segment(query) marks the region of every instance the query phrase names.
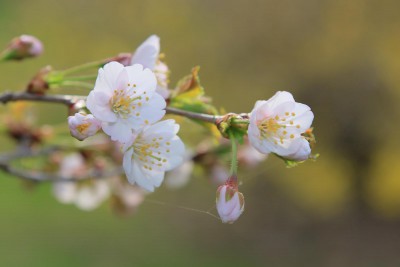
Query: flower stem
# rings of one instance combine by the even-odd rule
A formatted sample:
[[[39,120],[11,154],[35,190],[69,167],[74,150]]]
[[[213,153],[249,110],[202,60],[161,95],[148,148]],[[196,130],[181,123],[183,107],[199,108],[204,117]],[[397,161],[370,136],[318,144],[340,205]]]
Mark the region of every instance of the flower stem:
[[[232,147],[231,148],[232,157],[231,160],[231,166],[230,173],[231,171],[231,176],[236,176],[238,167],[237,154],[238,147],[237,146],[237,142],[234,135],[231,131],[229,131],[229,135],[231,142]]]
[[[62,80],[67,81],[80,81],[95,80],[97,76],[98,75],[90,75],[86,76],[82,76],[70,77],[66,77]]]
[[[104,60],[100,61],[96,61],[87,63],[70,68],[65,70],[61,72],[64,76],[82,71],[94,68],[98,68],[104,65]]]
[[[64,86],[81,87],[89,89],[93,89],[94,86],[92,84],[85,82],[77,81],[73,81],[65,80],[63,81],[62,81],[60,85],[63,86]]]

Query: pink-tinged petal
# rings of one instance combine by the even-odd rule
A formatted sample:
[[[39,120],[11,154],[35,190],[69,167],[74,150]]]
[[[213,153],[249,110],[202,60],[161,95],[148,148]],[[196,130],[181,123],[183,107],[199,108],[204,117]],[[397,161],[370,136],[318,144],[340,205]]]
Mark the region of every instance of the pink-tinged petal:
[[[218,213],[223,223],[232,223],[238,219],[242,213],[244,209],[244,199],[242,194],[237,191],[237,189],[233,188],[226,184],[219,187],[217,191],[217,198],[216,205]],[[234,193],[233,196],[230,194]]]
[[[144,66],[146,68],[148,68],[152,70],[154,69],[159,56],[160,48],[160,40],[158,36],[154,35],[152,35],[139,46],[134,53],[131,60],[131,65],[136,64],[140,64]]]
[[[91,114],[87,114],[89,115],[77,113],[73,116],[69,116],[68,119],[68,123],[71,135],[77,139],[81,141],[87,138],[88,137],[95,135],[100,128],[101,128],[101,123]]]

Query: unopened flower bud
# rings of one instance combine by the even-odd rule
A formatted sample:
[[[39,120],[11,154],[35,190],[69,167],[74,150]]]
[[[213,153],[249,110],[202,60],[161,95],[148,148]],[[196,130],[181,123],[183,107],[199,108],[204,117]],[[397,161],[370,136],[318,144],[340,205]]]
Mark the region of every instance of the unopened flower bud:
[[[77,113],[73,116],[69,116],[68,119],[69,128],[72,136],[81,141],[85,139],[90,136],[92,136],[97,133],[97,132],[101,127],[101,123],[90,114]]]
[[[14,38],[11,42],[3,52],[1,58],[1,59],[6,60],[22,60],[26,58],[35,57],[40,56],[43,52],[43,46],[40,40],[33,36],[27,35],[21,35],[21,36]]]
[[[47,80],[48,75],[52,70],[51,66],[47,66],[43,68],[32,78],[27,87],[27,92],[33,94],[43,95],[49,88],[49,84]]]
[[[226,183],[218,188],[217,192],[216,205],[218,213],[223,223],[232,223],[236,221],[240,216],[244,210],[244,199],[243,194],[238,191],[236,177],[232,178],[231,176]]]

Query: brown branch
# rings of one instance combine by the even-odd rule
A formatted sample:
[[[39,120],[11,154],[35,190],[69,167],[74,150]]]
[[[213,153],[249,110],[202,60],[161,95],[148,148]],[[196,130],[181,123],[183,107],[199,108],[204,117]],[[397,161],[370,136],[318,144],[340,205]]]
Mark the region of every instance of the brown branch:
[[[26,100],[27,101],[47,102],[52,103],[60,103],[65,105],[70,106],[74,104],[78,101],[80,100],[84,100],[85,98],[84,96],[70,95],[40,95],[32,94],[24,92],[16,93],[11,92],[7,92],[0,95],[0,102],[4,104],[8,103],[9,102]]]
[[[24,100],[29,101],[45,102],[54,103],[60,103],[65,105],[70,106],[76,103],[77,101],[87,99],[83,96],[71,95],[40,95],[32,94],[24,92],[20,93],[7,92],[0,95],[0,102],[4,104],[14,101],[20,101]],[[187,111],[171,107],[166,107],[166,111],[167,113],[186,117],[192,119],[199,120],[215,124],[216,122],[221,116],[217,116],[206,114]]]
[[[218,119],[223,116],[218,116],[200,113],[197,113],[183,110],[171,107],[166,107],[166,111],[168,114],[172,114],[181,116],[192,119],[199,120],[215,124],[217,120]]]

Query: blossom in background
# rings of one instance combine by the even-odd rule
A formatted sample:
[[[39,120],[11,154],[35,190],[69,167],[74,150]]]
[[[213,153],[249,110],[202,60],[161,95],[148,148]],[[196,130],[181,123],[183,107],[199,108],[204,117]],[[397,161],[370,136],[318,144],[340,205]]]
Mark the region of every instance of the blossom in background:
[[[140,64],[147,68],[152,70],[156,76],[157,80],[157,92],[166,99],[169,97],[170,93],[168,89],[168,85],[169,69],[165,63],[160,60],[160,38],[156,35],[152,35],[147,39],[137,48],[132,57],[131,61],[131,65]]]
[[[165,183],[166,187],[172,189],[176,189],[181,188],[187,184],[190,180],[191,175],[193,171],[194,166],[194,162],[191,159],[191,157],[187,157],[183,162],[182,164],[181,164],[171,171],[167,173]]]
[[[244,198],[243,194],[238,191],[237,182],[237,177],[230,177],[224,185],[220,186],[217,190],[216,205],[218,213],[223,223],[232,223],[238,219],[244,210]]]
[[[111,179],[112,191],[112,206],[113,210],[119,214],[124,215],[130,214],[136,211],[139,206],[143,202],[147,192],[138,186],[132,185],[127,182],[126,179],[121,179],[121,177],[114,177],[114,179]]]
[[[165,120],[146,127],[143,130],[132,143],[133,144],[126,145],[127,148],[123,158],[123,167],[127,176],[128,180],[131,184],[136,184],[148,191],[154,191],[154,188],[160,186],[164,178],[165,172],[171,170],[180,165],[183,160],[185,152],[184,145],[180,138],[176,135],[179,130],[179,125],[176,124],[174,120]]]
[[[71,135],[77,139],[81,141],[87,138],[87,137],[95,135],[101,127],[101,123],[94,116],[90,114],[77,113],[73,116],[69,116],[68,119],[68,123]]]
[[[166,102],[159,94],[155,92],[157,83],[155,76],[150,69],[143,69],[143,66],[138,64],[125,67],[121,64],[117,62],[110,62],[100,69],[94,89],[90,93],[87,99],[87,106],[96,119],[102,122],[102,128],[104,132],[110,136],[113,141],[118,141],[124,143],[128,142],[132,139],[132,135],[137,135],[144,126],[150,125],[158,121],[164,116],[165,112]]]
[[[215,162],[215,164],[214,164],[208,168],[210,178],[212,183],[216,185],[222,185],[227,181],[227,177],[229,177],[230,171],[229,173],[229,168],[221,163],[222,162]]]
[[[20,60],[31,57],[37,57],[43,53],[43,45],[41,41],[35,37],[30,35],[21,35],[21,36],[14,38],[0,56],[0,59],[9,60]]]
[[[79,208],[83,210],[92,210],[96,208],[108,198],[110,193],[109,185],[105,180],[97,179],[92,179],[90,180],[79,180],[72,182],[55,182],[53,185],[53,193],[56,199],[62,203],[67,204],[74,204]],[[76,153],[67,156],[62,159],[60,166],[59,175],[64,178],[83,177],[88,174],[88,168],[83,157],[80,154]]]
[[[260,162],[264,161],[268,156],[267,154],[260,153],[259,151],[252,146],[246,142],[244,145],[240,146],[238,151],[238,155],[237,155],[239,163],[244,165],[248,167],[253,167],[257,166]]]
[[[309,106],[295,102],[293,96],[288,92],[280,92],[276,93],[273,97],[266,101],[257,101],[254,108],[250,114],[250,122],[248,130],[249,143],[260,152],[265,154],[274,153],[285,158],[295,160],[306,160],[311,152],[309,142],[301,135],[311,126],[314,116]]]

